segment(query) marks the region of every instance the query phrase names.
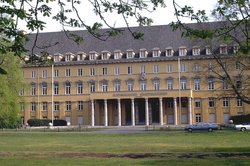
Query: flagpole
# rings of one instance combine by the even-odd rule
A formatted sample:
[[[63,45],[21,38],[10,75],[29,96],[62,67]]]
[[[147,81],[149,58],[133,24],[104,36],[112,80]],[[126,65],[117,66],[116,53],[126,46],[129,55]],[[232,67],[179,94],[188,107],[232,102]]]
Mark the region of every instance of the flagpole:
[[[180,58],[178,58],[178,73],[179,87],[179,94],[178,92],[179,100],[179,105],[180,119],[180,123],[181,121],[181,78],[180,80],[181,74],[181,69]]]

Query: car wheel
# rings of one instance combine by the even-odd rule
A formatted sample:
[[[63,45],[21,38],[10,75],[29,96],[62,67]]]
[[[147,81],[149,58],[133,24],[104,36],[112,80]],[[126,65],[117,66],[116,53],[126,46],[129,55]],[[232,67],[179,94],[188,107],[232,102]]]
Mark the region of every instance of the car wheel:
[[[242,132],[246,131],[246,128],[242,127],[244,128],[241,128],[241,130]]]
[[[211,128],[209,128],[208,131],[211,132],[214,130]]]
[[[192,129],[190,128],[189,127],[188,132],[192,132]]]

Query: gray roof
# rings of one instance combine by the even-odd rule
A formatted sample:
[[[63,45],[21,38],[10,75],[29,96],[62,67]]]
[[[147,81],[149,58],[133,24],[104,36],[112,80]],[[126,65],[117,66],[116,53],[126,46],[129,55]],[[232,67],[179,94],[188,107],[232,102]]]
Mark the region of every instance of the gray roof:
[[[140,32],[144,33],[143,40],[134,39],[129,31],[125,28],[120,28],[124,30],[122,34],[118,36],[109,38],[105,41],[102,41],[94,37],[85,30],[77,31],[71,31],[71,32],[84,38],[84,42],[79,44],[79,45],[73,41],[68,39],[64,32],[56,32],[40,33],[38,34],[37,47],[35,48],[33,53],[39,54],[44,51],[52,55],[59,53],[64,55],[69,52],[75,54],[78,52],[83,52],[88,53],[91,51],[95,51],[99,53],[105,50],[109,51],[112,53],[116,50],[120,50],[125,53],[127,49],[132,49],[136,52],[143,48],[147,49],[150,52],[153,48],[158,47],[162,52],[166,47],[171,47],[175,50],[182,46],[186,46],[189,50],[194,46],[199,46],[203,47],[208,44],[200,40],[191,39],[183,37],[181,31],[173,31],[169,25],[161,25],[159,26],[137,27],[131,27],[132,31]],[[211,23],[193,24],[189,24],[191,27],[200,29],[201,28],[212,29],[215,27],[221,26],[221,22],[209,22]],[[26,48],[30,53],[34,44],[35,34],[31,34],[27,36],[30,40],[26,44]],[[45,47],[50,45],[50,47]],[[104,29],[104,31],[108,29]]]

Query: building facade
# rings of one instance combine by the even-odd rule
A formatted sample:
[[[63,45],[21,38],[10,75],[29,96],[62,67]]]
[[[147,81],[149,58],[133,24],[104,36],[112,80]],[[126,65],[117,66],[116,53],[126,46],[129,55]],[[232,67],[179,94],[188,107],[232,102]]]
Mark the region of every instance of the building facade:
[[[73,125],[109,126],[162,125],[173,125],[192,124],[198,122],[228,123],[230,116],[250,113],[250,111],[244,103],[232,93],[232,89],[228,85],[223,79],[219,79],[215,73],[223,73],[212,55],[213,46],[203,42],[195,42],[186,40],[181,38],[180,32],[171,32],[169,26],[157,26],[147,28],[142,30],[145,34],[144,41],[129,40],[122,36],[117,39],[112,39],[104,43],[90,37],[86,37],[86,43],[80,48],[69,44],[61,43],[51,50],[47,50],[52,58],[53,63],[47,64],[27,64],[23,66],[23,76],[27,85],[21,94],[24,99],[21,105],[21,115],[25,124],[28,119],[36,118],[41,119],[63,119]],[[223,44],[217,44],[217,54],[222,57],[231,73],[237,77],[242,71],[238,65],[243,62],[235,58],[236,54],[236,45]],[[51,41],[50,37],[54,35],[64,35],[61,33],[50,33],[43,34],[40,41],[47,40]],[[68,45],[72,46],[67,51],[67,49]],[[175,35],[175,39],[170,37]],[[125,44],[123,40],[128,40]]]

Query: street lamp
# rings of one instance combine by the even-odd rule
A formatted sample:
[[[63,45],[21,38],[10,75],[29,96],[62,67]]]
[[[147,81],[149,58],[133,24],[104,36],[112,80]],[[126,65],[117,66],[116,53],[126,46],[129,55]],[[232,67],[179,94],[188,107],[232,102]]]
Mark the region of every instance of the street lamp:
[[[51,105],[52,103],[51,111],[51,115],[52,125],[53,127],[54,119],[54,64],[52,58],[52,56],[48,56],[47,58],[51,63],[51,81],[52,85],[51,89],[52,87],[51,92]]]

